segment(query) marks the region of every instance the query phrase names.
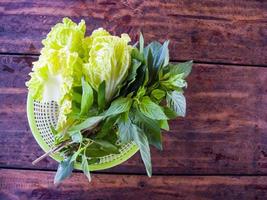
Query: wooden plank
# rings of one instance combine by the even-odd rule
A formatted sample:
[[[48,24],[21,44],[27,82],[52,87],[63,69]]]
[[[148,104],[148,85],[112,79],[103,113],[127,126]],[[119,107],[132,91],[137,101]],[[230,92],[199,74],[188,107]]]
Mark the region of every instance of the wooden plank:
[[[171,58],[175,60],[183,60],[192,59],[204,62],[223,63],[240,63],[252,65],[267,65],[267,39],[266,35],[267,29],[267,1],[245,1],[241,0],[231,1],[226,0],[216,1],[205,0],[201,1],[196,0],[188,1],[177,0],[167,1],[161,1],[157,0],[149,1],[81,1],[56,1],[51,0],[41,1],[40,0],[32,1],[28,0],[22,1],[14,0],[16,1],[0,1],[0,8],[1,14],[0,21],[0,52],[11,53],[25,53],[38,54],[41,47],[41,41],[45,36],[53,25],[61,20],[62,17],[68,16],[77,21],[83,18],[87,23],[88,33],[94,29],[99,27],[103,27],[112,32],[118,34],[125,32],[129,33],[135,42],[141,29],[148,41],[170,39]]]
[[[187,98],[188,106],[186,118],[176,120],[171,122],[171,132],[164,134],[164,149],[162,153],[152,148],[152,157],[154,174],[267,174],[267,138],[266,134],[267,128],[267,68],[226,66],[220,65],[195,64],[192,73],[189,78],[189,87],[185,94]],[[27,75],[31,68],[31,62],[37,58],[22,56],[0,56],[0,155],[0,166],[4,167],[52,169],[56,169],[56,162],[49,158],[41,162],[36,166],[32,166],[31,162],[43,153],[31,135],[26,118],[26,99],[27,91],[23,83],[28,79]],[[112,172],[137,173],[146,173],[138,153],[127,162],[107,171]]]
[[[0,198],[12,200],[19,199],[80,199],[143,199],[160,199],[192,200],[196,199],[201,200],[215,200],[235,199],[242,200],[253,199],[262,200],[267,198],[267,181],[266,177],[233,177],[227,176],[223,177],[213,176],[208,177],[204,176],[156,176],[149,178],[145,176],[127,175],[102,175],[93,174],[93,179],[90,185],[82,173],[74,173],[70,179],[65,180],[62,184],[57,187],[53,185],[53,180],[54,172],[15,170],[0,170]]]

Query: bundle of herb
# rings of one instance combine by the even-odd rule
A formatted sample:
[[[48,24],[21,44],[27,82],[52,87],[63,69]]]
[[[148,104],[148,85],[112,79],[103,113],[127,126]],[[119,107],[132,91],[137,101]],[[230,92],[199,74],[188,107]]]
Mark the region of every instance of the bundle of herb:
[[[126,34],[122,34],[121,37],[113,36],[102,28],[95,30],[89,37],[85,37],[86,24],[82,20],[78,25],[65,17],[62,23],[55,25],[47,36],[42,42],[44,46],[38,61],[33,63],[33,70],[30,74],[31,78],[26,84],[33,99],[44,102],[51,101],[56,101],[59,107],[57,127],[50,126],[55,138],[55,147],[34,162],[35,163],[51,153],[60,152],[65,158],[59,165],[55,178],[55,183],[59,183],[71,174],[75,162],[80,163],[85,174],[90,182],[90,164],[95,164],[99,162],[99,158],[107,155],[120,153],[119,149],[121,145],[133,141],[139,148],[148,176],[152,175],[150,144],[162,151],[162,139],[161,130],[169,130],[168,120],[181,116],[185,116],[186,108],[186,101],[182,91],[187,85],[185,79],[190,73],[192,66],[192,61],[178,64],[169,64],[169,52],[168,48],[169,40],[162,43],[152,42],[145,47],[142,33],[137,44],[133,46],[129,44],[131,38]]]

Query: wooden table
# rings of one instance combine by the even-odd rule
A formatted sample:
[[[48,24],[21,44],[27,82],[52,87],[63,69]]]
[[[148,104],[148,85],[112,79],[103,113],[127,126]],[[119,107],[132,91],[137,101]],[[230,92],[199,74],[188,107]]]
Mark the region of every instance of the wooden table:
[[[0,153],[0,199],[146,199],[214,199],[218,200],[241,199],[267,199],[267,0],[213,0],[131,1],[98,1],[20,0],[0,0]],[[164,148],[162,152],[152,149],[153,177],[149,179],[145,174],[145,170],[138,154],[123,164],[108,170],[93,173],[93,181],[89,185],[82,173],[77,172],[61,185],[55,187],[52,180],[58,164],[49,157],[35,166],[30,163],[43,153],[31,134],[26,117],[26,102],[27,90],[24,83],[29,79],[28,74],[42,47],[41,42],[53,25],[61,20],[64,16],[68,16],[77,22],[81,19],[85,19],[88,33],[98,27],[103,27],[115,34],[128,32],[135,42],[141,29],[147,41],[170,39],[171,58],[176,62],[192,59],[196,62],[189,78],[189,85],[186,95],[188,102],[187,117],[171,121],[171,132],[164,134]]]

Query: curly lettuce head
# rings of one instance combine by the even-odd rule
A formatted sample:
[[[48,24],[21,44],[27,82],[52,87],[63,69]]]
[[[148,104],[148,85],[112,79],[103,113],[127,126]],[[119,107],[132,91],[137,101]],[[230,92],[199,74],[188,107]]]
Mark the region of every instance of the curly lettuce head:
[[[82,49],[82,42],[84,38],[85,30],[85,24],[82,20],[78,25],[71,21],[70,19],[64,18],[62,23],[58,24],[52,28],[46,39],[43,40],[44,47],[41,51],[41,54],[38,61],[33,63],[33,68],[30,74],[31,78],[26,84],[33,98],[37,100],[45,102],[52,101],[56,101],[59,106],[59,112],[58,125],[57,129],[61,129],[67,124],[67,116],[72,110],[72,105],[73,87],[81,85],[82,69],[82,57],[84,53]]]
[[[84,64],[83,69],[87,79],[93,88],[97,91],[100,84],[105,81],[106,85],[105,96],[107,101],[110,101],[116,93],[127,76],[130,65],[131,57],[131,51],[132,47],[128,43],[130,42],[130,38],[127,34],[123,34],[119,37],[110,35],[108,32],[101,28],[94,31],[91,36],[86,39],[89,51],[89,56],[88,63]]]

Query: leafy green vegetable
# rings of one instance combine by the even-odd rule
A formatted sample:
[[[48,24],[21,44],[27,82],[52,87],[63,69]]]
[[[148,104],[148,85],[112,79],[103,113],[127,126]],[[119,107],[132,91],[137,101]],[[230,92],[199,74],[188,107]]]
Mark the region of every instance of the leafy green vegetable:
[[[154,98],[158,100],[162,100],[166,95],[166,92],[164,90],[158,89],[154,89],[156,90],[153,90],[151,94]]]
[[[183,78],[186,78],[190,73],[192,69],[193,61],[188,61],[186,62],[177,64],[173,65],[174,64],[169,64],[170,72],[173,74],[183,74]]]
[[[99,86],[98,89],[98,100],[97,98],[98,102],[99,110],[103,111],[102,110],[104,109],[106,102],[105,91],[106,85],[104,80]]]
[[[152,170],[150,150],[149,144],[162,151],[162,135],[161,130],[169,130],[168,120],[181,116],[185,116],[186,110],[186,101],[182,90],[188,86],[185,78],[191,73],[193,61],[176,64],[169,63],[168,39],[163,44],[153,41],[145,47],[144,36],[140,33],[139,42],[134,46],[129,45],[130,39],[127,34],[122,34],[121,37],[114,36],[102,28],[95,30],[89,37],[85,37],[86,23],[82,20],[78,25],[67,18],[63,18],[63,23],[56,24],[43,41],[44,47],[37,62],[34,62],[33,70],[30,74],[32,78],[26,84],[34,100],[41,101],[55,101],[58,105],[58,120],[57,127],[50,126],[50,129],[54,136],[54,147],[51,151],[59,151],[65,158],[59,165],[54,181],[56,184],[70,176],[73,169],[74,163],[79,163],[85,176],[91,181],[90,164],[99,164],[102,157],[112,154],[120,154],[122,145],[129,142],[134,142],[139,148],[148,176],[152,176]]]
[[[73,162],[71,161],[71,157],[69,157],[67,158],[60,162],[60,163],[57,170],[56,174],[54,178],[54,184],[58,184],[59,183],[63,180],[70,176],[73,170]]]
[[[176,112],[178,116],[180,116],[184,117],[186,113],[186,101],[184,96],[181,92],[173,91],[170,95],[168,92],[167,97],[167,103],[168,107],[169,107]]]
[[[102,150],[112,153],[116,154],[120,153],[117,147],[109,142],[104,140],[99,139],[95,139],[94,141],[95,143],[100,145],[102,149]]]
[[[118,117],[119,116],[111,116],[113,117],[109,117],[104,121],[105,122],[101,124],[101,128],[97,135],[96,136],[97,140],[98,139],[102,138],[108,135],[110,136],[111,132],[113,131],[112,128],[113,130],[113,125],[114,125]]]
[[[144,48],[144,39],[142,34],[140,31],[139,44],[139,48],[140,54],[143,54]]]
[[[121,98],[123,97],[119,98],[115,100],[111,103],[111,105],[106,112],[105,115],[106,116],[121,114],[121,113],[129,111],[130,108],[132,104],[132,99],[125,97],[127,98]]]
[[[79,124],[72,126],[69,130],[70,132],[74,132],[79,131],[83,129],[85,129],[89,130],[95,127],[104,117],[105,116],[96,116],[94,117],[90,117],[84,121]]]
[[[135,113],[135,120],[134,120],[136,124],[137,125],[143,130],[147,137],[150,144],[161,150],[162,150],[162,140],[160,127],[158,121],[151,119],[142,114],[141,112],[137,111]]]
[[[89,58],[88,63],[84,64],[85,71],[87,72],[88,80],[89,82],[95,90],[98,90],[100,84],[104,81],[106,82],[105,95],[107,103],[111,100],[118,90],[118,89],[126,78],[130,67],[131,56],[131,52],[132,48],[128,43],[130,42],[130,38],[127,34],[123,34],[119,37],[110,35],[106,35],[107,32],[101,28],[96,31],[94,31],[91,37],[91,48],[89,52]],[[103,31],[105,34],[102,34]]]
[[[88,179],[89,182],[91,182],[91,177],[90,173],[89,166],[86,155],[83,155],[82,158],[82,162],[81,166],[84,174],[85,174]]]
[[[81,85],[82,69],[82,58],[83,52],[80,47],[84,37],[86,27],[83,20],[77,25],[68,18],[64,18],[62,23],[57,24],[56,26],[52,28],[46,39],[43,40],[44,47],[41,51],[41,54],[38,61],[33,63],[33,72],[30,73],[31,79],[26,84],[33,98],[36,100],[47,102],[48,101],[56,101],[59,105],[59,112],[57,128],[60,131],[67,123],[67,116],[72,110],[72,103],[73,87]]]
[[[142,113],[147,117],[153,119],[160,120],[164,119],[168,119],[160,106],[156,104],[147,96],[146,96],[144,97],[143,97],[140,103],[139,108]]]
[[[119,138],[120,139],[122,143],[126,143],[132,141],[134,136],[134,133],[132,132],[136,131],[135,128],[130,120],[131,119],[124,120],[120,119],[122,120],[119,120],[118,124],[118,128]]]
[[[77,132],[72,132],[71,135],[72,141],[76,143],[81,143],[83,138],[81,132],[79,131],[75,131]]]
[[[168,120],[159,120],[158,122],[161,129],[163,129],[167,131],[169,131],[169,127]]]
[[[80,114],[82,115],[87,114],[93,103],[94,98],[93,95],[93,91],[89,84],[83,79],[82,80],[82,90],[83,88],[82,92],[81,105],[81,112]]]
[[[124,143],[134,140],[134,141],[137,145],[139,147],[141,156],[146,168],[147,173],[150,178],[152,174],[151,158],[148,140],[145,133],[144,134],[143,130],[136,125],[131,122],[131,120],[126,120],[128,121],[120,121],[119,124],[119,136],[120,140]]]
[[[149,145],[148,140],[145,134],[142,129],[133,124],[132,126],[133,128],[133,138],[135,143],[136,143],[140,150],[141,157],[146,168],[147,175],[150,177],[152,176],[152,171],[151,158]]]

